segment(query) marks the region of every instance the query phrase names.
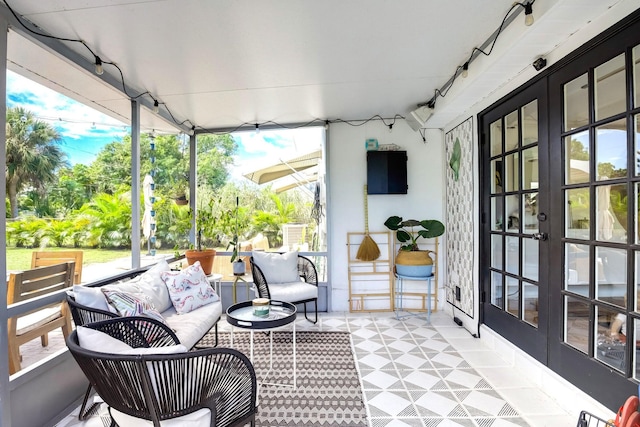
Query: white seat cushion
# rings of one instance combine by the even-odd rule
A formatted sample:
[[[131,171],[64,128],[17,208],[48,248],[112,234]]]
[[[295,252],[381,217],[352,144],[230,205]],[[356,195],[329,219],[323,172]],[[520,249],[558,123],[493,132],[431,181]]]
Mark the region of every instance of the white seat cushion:
[[[183,416],[163,421],[159,424],[163,427],[209,427],[211,424],[211,411],[205,407],[199,410]],[[142,427],[153,426],[152,421],[136,418],[118,411],[112,408],[111,411],[111,415],[118,425],[122,427]]]
[[[275,284],[269,284],[269,292],[272,300],[290,302],[313,299],[318,297],[318,287],[301,281],[296,282]]]
[[[222,304],[218,301],[202,306],[190,312],[186,315],[179,315],[173,307],[161,313],[167,324],[176,334],[180,342],[188,348],[191,348],[210,330],[214,323],[220,319],[222,314]]]
[[[43,325],[59,318],[62,316],[60,306],[56,306],[43,309],[18,318],[16,324],[16,335],[18,336],[22,335]]]

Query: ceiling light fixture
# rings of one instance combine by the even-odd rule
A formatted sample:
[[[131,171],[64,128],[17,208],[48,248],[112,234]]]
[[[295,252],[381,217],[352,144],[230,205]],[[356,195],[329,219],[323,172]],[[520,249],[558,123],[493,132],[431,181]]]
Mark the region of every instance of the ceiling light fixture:
[[[426,121],[430,118],[433,113],[432,109],[427,105],[422,105],[417,108],[409,113],[405,119],[407,123],[414,131],[418,131],[425,126]]]
[[[98,75],[102,75],[104,71],[103,66],[103,64],[101,59],[99,56],[95,56],[95,73]]]
[[[153,112],[157,114],[158,112],[159,114],[159,103],[156,99],[155,101],[154,99]]]
[[[467,78],[468,77],[468,73],[469,63],[468,61],[463,64],[462,69],[461,77],[463,78]]]

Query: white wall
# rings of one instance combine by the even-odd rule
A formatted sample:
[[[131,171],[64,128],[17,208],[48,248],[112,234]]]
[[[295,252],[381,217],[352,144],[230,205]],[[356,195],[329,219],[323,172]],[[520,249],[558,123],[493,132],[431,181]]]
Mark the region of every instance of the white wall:
[[[407,219],[434,219],[443,220],[444,214],[443,162],[444,148],[442,132],[435,130],[428,131],[426,135],[427,142],[423,143],[420,133],[415,132],[402,120],[398,120],[390,134],[388,126],[377,120],[358,127],[345,124],[331,124],[328,134],[328,195],[329,252],[331,256],[329,271],[329,285],[331,289],[331,311],[349,311],[346,232],[364,232],[364,199],[363,188],[366,183],[367,171],[365,139],[376,138],[380,144],[395,143],[408,153],[407,169],[408,195],[368,195],[369,232],[387,231],[384,222],[390,215],[397,215]],[[440,249],[443,254],[444,243],[441,239]],[[445,264],[441,255],[440,266]],[[440,268],[439,273],[443,273],[444,269]]]

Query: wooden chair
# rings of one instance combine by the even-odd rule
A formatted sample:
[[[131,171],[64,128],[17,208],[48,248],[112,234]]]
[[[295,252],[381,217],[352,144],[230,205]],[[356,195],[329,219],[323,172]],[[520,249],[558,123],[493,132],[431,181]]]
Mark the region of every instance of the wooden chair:
[[[31,269],[35,269],[34,268],[53,265],[70,261],[74,261],[75,263],[74,279],[73,284],[80,284],[82,277],[83,251],[34,251],[32,255]]]
[[[72,330],[71,318],[67,304],[62,301],[47,306],[38,308],[20,316],[8,318],[8,325],[9,370],[12,375],[21,369],[19,347],[24,344],[40,336],[42,346],[48,346],[48,337],[47,333],[58,328],[62,328],[64,338],[68,337]],[[7,305],[21,302],[67,288],[72,287],[73,274],[75,265],[73,261],[51,266],[38,268],[17,273],[11,273],[8,281],[7,298]]]

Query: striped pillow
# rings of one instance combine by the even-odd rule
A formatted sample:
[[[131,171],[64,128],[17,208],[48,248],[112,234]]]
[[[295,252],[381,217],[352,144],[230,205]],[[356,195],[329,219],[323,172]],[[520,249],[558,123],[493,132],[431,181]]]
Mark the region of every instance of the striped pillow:
[[[152,318],[166,324],[165,320],[158,311],[154,309],[152,304],[139,298],[138,296],[125,292],[113,290],[102,290],[109,304],[114,307],[118,314],[122,316],[144,316]]]

